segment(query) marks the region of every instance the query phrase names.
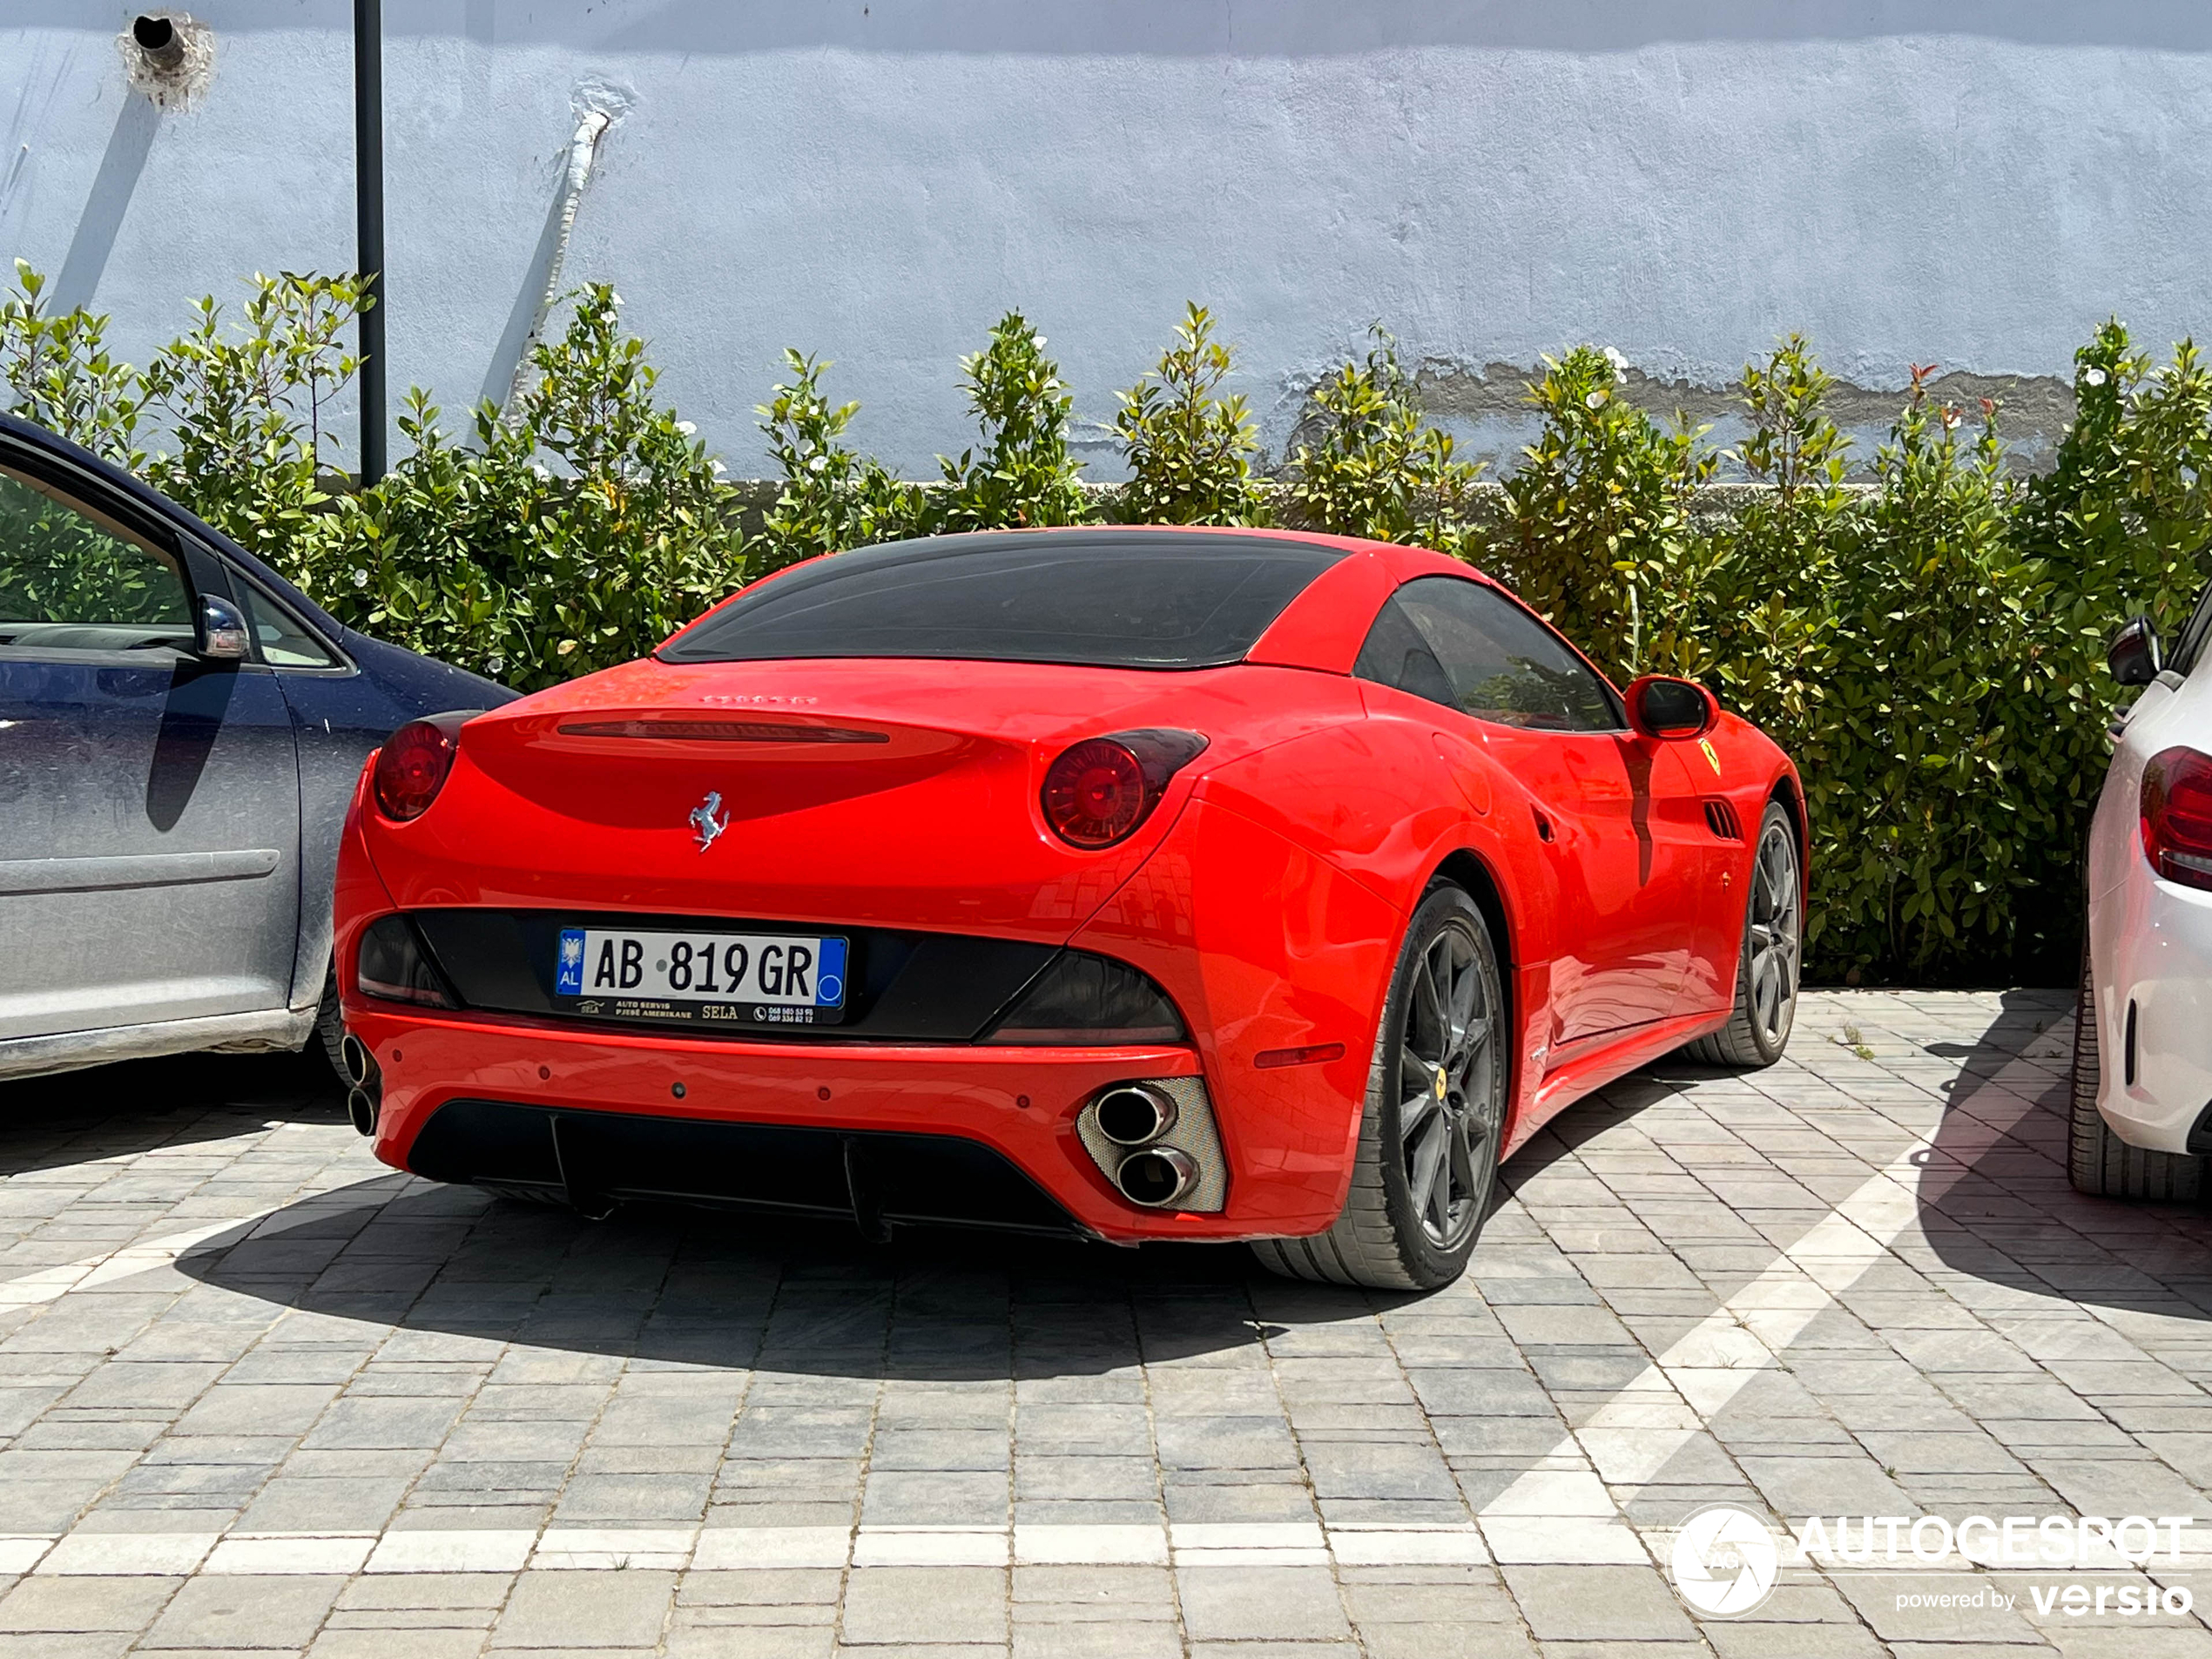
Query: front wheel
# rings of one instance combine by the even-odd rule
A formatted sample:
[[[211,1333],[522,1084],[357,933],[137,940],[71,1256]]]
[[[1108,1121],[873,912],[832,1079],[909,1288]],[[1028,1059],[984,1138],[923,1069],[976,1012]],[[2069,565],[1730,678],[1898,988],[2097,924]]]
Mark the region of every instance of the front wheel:
[[[1311,1238],[1263,1241],[1251,1246],[1262,1265],[1288,1277],[1386,1289],[1426,1291],[1451,1283],[1464,1271],[1490,1207],[1500,1160],[1508,1080],[1510,1041],[1495,950],[1485,919],[1464,890],[1447,885],[1434,889],[1414,914],[1393,977],[1371,1068],[1352,1181],[1344,1212],[1328,1231]]]
[[[1770,802],[1763,817],[1753,860],[1734,1002],[1726,1025],[1686,1046],[1684,1052],[1694,1060],[1745,1070],[1771,1066],[1782,1056],[1791,1030],[1799,984],[1799,961],[1802,937],[1802,891],[1797,840],[1789,816],[1778,802]]]

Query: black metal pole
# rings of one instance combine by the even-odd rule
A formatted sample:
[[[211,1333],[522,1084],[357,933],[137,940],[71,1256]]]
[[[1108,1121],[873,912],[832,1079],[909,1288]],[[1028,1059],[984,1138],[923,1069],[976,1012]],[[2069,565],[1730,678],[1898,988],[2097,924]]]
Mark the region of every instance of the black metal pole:
[[[363,488],[378,482],[387,471],[387,401],[381,0],[354,0],[354,91],[358,270],[365,280],[367,305],[359,320],[361,421],[360,481]]]

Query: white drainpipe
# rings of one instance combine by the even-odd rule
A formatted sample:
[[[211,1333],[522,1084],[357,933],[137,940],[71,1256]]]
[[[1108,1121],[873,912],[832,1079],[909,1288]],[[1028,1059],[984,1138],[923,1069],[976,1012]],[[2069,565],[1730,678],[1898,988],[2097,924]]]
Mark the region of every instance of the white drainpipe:
[[[597,144],[613,121],[610,111],[592,107],[583,111],[570,147],[557,237],[548,264],[546,280],[501,410],[503,418],[519,400],[530,371],[532,351],[540,340],[546,320],[560,294],[560,281],[577,209],[595,164]]]

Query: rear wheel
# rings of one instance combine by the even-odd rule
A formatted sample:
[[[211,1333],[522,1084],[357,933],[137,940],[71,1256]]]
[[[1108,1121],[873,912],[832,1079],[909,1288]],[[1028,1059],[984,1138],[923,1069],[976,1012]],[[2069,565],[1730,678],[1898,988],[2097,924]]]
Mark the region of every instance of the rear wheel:
[[[1802,887],[1796,833],[1788,815],[1778,802],[1770,802],[1763,817],[1753,860],[1734,1004],[1726,1025],[1686,1046],[1683,1053],[1700,1062],[1747,1070],[1775,1064],[1785,1049],[1793,1023],[1799,978]]]
[[[1495,951],[1486,921],[1464,890],[1448,886],[1434,889],[1417,910],[1395,968],[1372,1063],[1351,1186],[1344,1212],[1330,1231],[1312,1238],[1262,1241],[1251,1246],[1262,1265],[1291,1278],[1388,1289],[1424,1290],[1447,1285],[1464,1271],[1491,1204],[1501,1144],[1508,1074],[1508,1035]]]
[[[2134,1147],[2114,1134],[2096,1107],[2102,1069],[2093,979],[2086,942],[2075,1015],[2070,1084],[2068,1173],[2074,1189],[2091,1196],[2188,1203],[2204,1196],[2204,1158]]]

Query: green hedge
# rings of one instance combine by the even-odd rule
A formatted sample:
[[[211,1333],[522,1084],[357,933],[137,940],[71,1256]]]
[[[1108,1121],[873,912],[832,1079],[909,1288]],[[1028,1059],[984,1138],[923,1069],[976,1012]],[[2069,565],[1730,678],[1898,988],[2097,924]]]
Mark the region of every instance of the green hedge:
[[[1807,969],[1830,980],[2067,981],[2078,948],[2080,836],[2103,772],[2116,694],[2101,662],[2110,631],[2136,611],[2176,627],[2212,564],[2212,383],[2187,341],[2156,366],[2111,321],[2076,354],[2077,416],[2047,475],[2013,477],[1999,442],[1999,411],[1939,406],[1917,368],[1890,437],[1861,478],[1824,406],[1831,383],[1799,337],[1745,370],[1740,391],[1750,435],[1728,458],[1761,486],[1711,511],[1718,453],[1699,431],[1661,425],[1622,397],[1619,354],[1585,347],[1549,361],[1527,395],[1542,428],[1510,477],[1489,486],[1427,421],[1386,334],[1318,385],[1278,475],[1268,480],[1244,401],[1219,395],[1235,361],[1207,312],[1193,304],[1155,370],[1121,395],[1115,429],[1132,476],[1113,490],[1085,487],[1069,449],[1072,399],[1035,327],[1011,313],[960,369],[977,438],[927,483],[902,482],[847,442],[857,406],[829,401],[826,363],[794,352],[759,415],[782,482],[750,532],[718,463],[654,394],[654,373],[606,285],[581,290],[563,337],[533,348],[529,383],[511,409],[479,409],[462,445],[418,391],[401,421],[411,448],[377,487],[356,492],[330,462],[323,412],[358,368],[342,345],[363,295],[350,279],[258,277],[235,325],[204,300],[194,328],[138,371],[107,356],[100,316],[44,310],[40,278],[19,263],[19,293],[0,303],[0,368],[17,410],[137,470],[273,563],[350,624],[532,689],[641,654],[729,590],[789,563],[899,536],[1116,517],[1140,522],[1295,525],[1431,544],[1503,577],[1618,675],[1665,671],[1697,676],[1791,751],[1807,781],[1814,842]]]

